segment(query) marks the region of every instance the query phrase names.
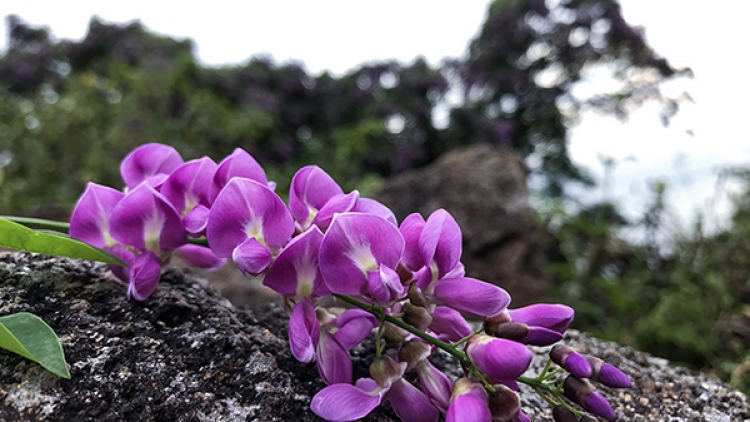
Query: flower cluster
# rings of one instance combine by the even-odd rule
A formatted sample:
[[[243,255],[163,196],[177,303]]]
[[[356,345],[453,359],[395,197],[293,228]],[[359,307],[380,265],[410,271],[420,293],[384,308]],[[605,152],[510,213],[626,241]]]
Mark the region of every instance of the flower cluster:
[[[186,163],[172,147],[152,143],[135,149],[120,165],[126,188],[122,191],[90,183],[72,214],[70,235],[118,255],[130,268],[113,268],[116,275],[129,284],[128,295],[142,301],[155,290],[163,266],[173,254],[194,265],[205,268],[218,268],[230,257],[244,274],[264,275],[264,284],[280,294],[290,314],[288,334],[291,352],[300,362],[315,362],[326,387],[315,395],[311,404],[312,411],[331,422],[361,419],[386,399],[402,421],[437,421],[443,413],[447,421],[527,421],[518,397],[519,382],[528,384],[553,405],[557,421],[576,420],[585,414],[566,402],[566,398],[591,413],[612,420],[615,412],[589,380],[613,387],[629,387],[629,378],[612,366],[559,344],[552,348],[550,364],[536,378],[525,377],[533,356],[527,345],[551,345],[560,340],[573,318],[572,308],[549,303],[508,310],[510,295],[499,287],[465,275],[461,258],[462,236],[459,226],[447,211],[439,209],[426,218],[412,213],[399,224],[389,208],[354,191],[347,193],[318,166],[305,166],[293,176],[287,205],[274,191],[275,184],[268,181],[262,168],[250,155],[239,149],[218,164],[206,157]],[[370,367],[370,377],[354,381],[350,351],[374,332],[376,356]],[[429,361],[438,348],[454,356],[462,364],[466,376],[453,381]],[[319,306],[322,297],[332,296],[354,307],[335,314]],[[465,317],[484,318],[484,325],[475,331]],[[207,248],[194,239],[206,238]],[[564,379],[559,374],[565,370],[571,375]],[[560,367],[550,371],[552,361]]]

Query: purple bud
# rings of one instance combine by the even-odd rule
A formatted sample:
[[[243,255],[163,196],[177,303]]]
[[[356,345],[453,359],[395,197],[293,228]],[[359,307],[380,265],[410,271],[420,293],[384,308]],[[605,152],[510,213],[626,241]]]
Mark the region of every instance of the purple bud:
[[[514,379],[522,375],[528,368],[532,359],[532,354],[528,348],[522,344],[511,340],[497,338],[481,334],[470,337],[466,347],[466,353],[471,362],[481,371],[495,380],[499,380]]]
[[[561,334],[565,332],[573,319],[574,315],[574,310],[567,306],[559,304],[535,304],[524,307],[509,310],[509,314],[514,322],[524,323],[530,326],[536,326],[545,328],[556,331]]]
[[[609,420],[615,419],[616,415],[610,404],[588,381],[576,378],[573,376],[568,376],[564,382],[564,395],[578,404],[591,413]]]
[[[488,405],[488,398],[486,392],[481,384],[473,382],[467,378],[460,378],[455,382],[451,395],[450,404],[445,418],[447,422],[491,422],[492,417]]]
[[[398,363],[389,356],[382,356],[377,358],[371,363],[369,368],[370,374],[380,387],[385,388],[390,388],[391,385],[402,378],[407,365],[406,362]]]
[[[420,362],[428,358],[432,352],[432,347],[423,341],[416,339],[411,339],[401,346],[398,352],[399,361],[407,363],[407,371],[411,370]]]
[[[614,366],[609,364],[598,358],[590,356],[585,357],[591,365],[593,372],[590,378],[594,381],[598,381],[606,386],[614,388],[628,388],[632,386],[631,381],[628,376]]]
[[[404,316],[402,318],[404,322],[411,325],[421,331],[425,331],[430,325],[432,321],[432,317],[427,309],[423,307],[415,306],[407,302],[403,307]]]
[[[443,306],[436,306],[432,315],[432,322],[429,328],[436,333],[445,335],[449,340],[454,342],[470,335],[473,331],[471,327],[461,313],[451,308]]]
[[[578,378],[589,378],[592,374],[592,367],[586,357],[578,353],[573,349],[566,345],[558,344],[553,347],[550,352],[550,356],[551,360],[565,369],[574,376]]]
[[[420,381],[421,388],[436,408],[442,412],[446,412],[450,403],[450,400],[453,384],[445,374],[432,365],[427,358],[417,363],[416,371]]]

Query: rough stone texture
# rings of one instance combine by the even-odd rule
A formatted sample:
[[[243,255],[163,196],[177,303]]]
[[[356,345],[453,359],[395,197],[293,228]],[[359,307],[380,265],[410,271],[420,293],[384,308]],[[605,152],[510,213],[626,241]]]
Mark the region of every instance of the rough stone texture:
[[[426,168],[404,173],[387,181],[369,195],[391,208],[400,221],[410,213],[417,212],[426,217],[438,208],[444,208],[452,214],[462,229],[464,241],[463,261],[468,275],[500,285],[510,292],[516,306],[545,300],[550,281],[545,277],[541,235],[536,214],[529,202],[529,193],[526,183],[528,172],[520,158],[511,152],[488,144],[479,144],[465,149],[452,150]]]
[[[127,301],[124,286],[113,280],[103,266],[79,261],[16,253],[0,256],[0,315],[23,311],[34,312],[48,322],[61,338],[72,376],[70,380],[59,379],[27,360],[0,350],[0,421],[319,421],[308,409],[310,398],[323,385],[313,364],[300,364],[291,357],[285,341],[286,316],[279,306],[272,304],[255,313],[234,308],[186,270],[169,270],[153,296],[144,302]],[[573,332],[564,341],[583,352],[601,357],[628,372],[636,384],[633,389],[603,392],[612,401],[621,421],[719,422],[750,421],[750,405],[746,397],[710,376],[671,366],[664,360]],[[552,421],[545,404],[534,394],[524,390],[521,402],[534,421]],[[355,376],[364,376],[373,351],[370,344],[353,349]],[[363,421],[393,421],[395,417],[385,405],[371,414]],[[444,366],[449,374],[457,377],[459,369],[449,357],[439,356],[435,363]],[[537,371],[543,362],[541,356],[534,365]],[[544,355],[545,349],[536,349],[537,354]]]

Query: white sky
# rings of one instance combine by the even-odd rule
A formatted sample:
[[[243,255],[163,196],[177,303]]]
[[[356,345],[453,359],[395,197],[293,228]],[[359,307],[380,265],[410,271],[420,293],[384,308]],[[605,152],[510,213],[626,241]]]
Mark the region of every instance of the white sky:
[[[636,161],[625,161],[618,165],[609,195],[622,205],[628,216],[640,216],[648,193],[647,182],[659,179],[669,182],[669,204],[673,207],[675,220],[669,224],[686,227],[695,212],[726,215],[728,202],[725,196],[720,196],[713,207],[706,201],[713,198],[718,169],[725,164],[750,164],[750,150],[744,104],[750,99],[750,84],[739,61],[747,38],[750,2],[729,0],[707,2],[676,0],[622,0],[623,13],[628,23],[645,26],[648,42],[674,65],[692,67],[696,78],[667,85],[668,93],[675,96],[687,90],[696,103],[684,105],[669,127],[661,126],[656,105],[644,107],[623,124],[613,118],[587,114],[571,132],[571,151],[574,160],[587,167],[598,177],[604,174],[597,158],[601,155],[621,160],[632,155]],[[49,26],[56,37],[77,39],[85,35],[90,17],[95,14],[107,21],[120,23],[139,18],[150,30],[173,36],[193,38],[197,47],[196,52],[202,62],[213,65],[242,62],[254,54],[265,53],[280,61],[301,60],[314,74],[326,69],[340,74],[365,61],[392,59],[409,62],[420,55],[435,65],[444,57],[460,57],[483,21],[488,0],[443,1],[439,0],[385,0],[367,2],[352,0],[304,0],[246,1],[241,5],[236,1],[214,0],[193,8],[188,2],[134,0],[126,2],[75,0],[9,1],[0,1],[0,17],[14,13],[30,24]],[[3,23],[0,45],[5,46],[6,31]]]

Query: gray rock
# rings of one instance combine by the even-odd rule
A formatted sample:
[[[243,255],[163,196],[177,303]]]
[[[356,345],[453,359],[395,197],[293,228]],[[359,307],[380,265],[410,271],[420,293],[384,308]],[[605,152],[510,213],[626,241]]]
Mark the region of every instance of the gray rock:
[[[27,310],[41,316],[60,335],[72,376],[70,380],[59,379],[27,360],[0,350],[0,421],[319,421],[309,410],[310,399],[322,386],[314,364],[300,364],[290,354],[285,340],[286,316],[277,304],[269,304],[264,311],[255,313],[235,308],[187,270],[171,270],[164,274],[155,294],[144,302],[127,301],[124,286],[113,279],[102,265],[73,260],[17,253],[0,256],[0,315]],[[670,365],[667,361],[573,332],[564,341],[583,352],[598,356],[623,369],[635,382],[633,389],[614,391],[603,389],[623,421],[750,421],[750,405],[746,397],[714,378]],[[523,390],[522,405],[533,420],[550,422],[549,409],[533,392]],[[371,344],[353,349],[355,377],[365,376],[373,353]],[[382,406],[363,421],[397,421],[387,406]],[[461,369],[448,357],[438,356],[435,363],[456,377]],[[536,371],[543,363],[545,349],[534,349],[539,358],[535,360]]]
[[[478,144],[467,148],[449,151],[431,165],[422,169],[406,172],[385,182],[369,195],[392,209],[400,222],[409,213],[418,212],[425,217],[439,208],[447,209],[455,218],[463,232],[464,248],[462,259],[468,275],[502,286],[512,294],[514,306],[547,300],[550,282],[545,275],[541,235],[536,214],[529,202],[529,191],[526,184],[528,172],[521,159],[512,152],[487,144]]]

